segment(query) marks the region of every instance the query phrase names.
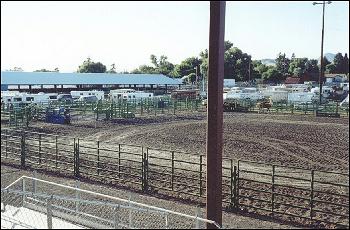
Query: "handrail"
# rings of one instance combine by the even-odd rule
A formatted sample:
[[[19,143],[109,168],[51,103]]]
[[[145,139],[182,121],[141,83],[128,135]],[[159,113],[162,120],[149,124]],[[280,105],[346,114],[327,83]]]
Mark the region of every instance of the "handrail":
[[[219,224],[218,224],[214,221],[206,219],[199,217],[192,216],[185,214],[165,209],[148,205],[128,200],[100,193],[98,193],[78,188],[60,184],[53,182],[48,181],[32,177],[24,176],[22,176],[16,180],[4,189],[8,189],[16,183],[21,180],[27,179],[37,181],[64,188],[71,189],[93,195],[97,195],[106,198],[113,200],[124,202],[143,207],[150,209],[153,209],[158,211],[161,212],[172,214],[184,217],[195,220],[203,221],[204,222],[215,225],[217,228],[221,228]]]

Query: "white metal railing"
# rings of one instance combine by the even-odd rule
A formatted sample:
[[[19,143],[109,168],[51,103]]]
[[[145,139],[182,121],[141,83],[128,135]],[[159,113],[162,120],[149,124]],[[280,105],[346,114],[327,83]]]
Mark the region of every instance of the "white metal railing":
[[[23,176],[1,190],[2,200],[4,208],[1,218],[3,219],[3,212],[6,211],[6,206],[24,207],[41,213],[45,213],[47,217],[47,228],[53,228],[54,218],[59,218],[79,226],[94,228],[114,228],[118,227],[127,228],[189,228],[199,228],[208,223],[214,225],[218,228],[222,228],[216,222],[200,217],[198,208],[195,216],[169,210],[133,201],[130,199],[124,199],[79,188],[79,183],[74,187],[44,180],[33,177]],[[65,193],[64,195],[54,193]],[[41,184],[46,186],[39,186]]]

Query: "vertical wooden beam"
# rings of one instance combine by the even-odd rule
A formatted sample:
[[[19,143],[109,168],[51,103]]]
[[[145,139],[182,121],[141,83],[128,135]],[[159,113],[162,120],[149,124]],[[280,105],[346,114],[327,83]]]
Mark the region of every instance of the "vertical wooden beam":
[[[212,220],[221,226],[222,224],[222,159],[223,125],[223,90],[224,68],[224,45],[225,23],[225,15],[226,1],[210,1],[210,20],[209,43],[209,58],[208,81],[208,97],[207,120],[207,203],[207,219]],[[216,228],[216,226],[208,223],[206,228],[211,229]]]

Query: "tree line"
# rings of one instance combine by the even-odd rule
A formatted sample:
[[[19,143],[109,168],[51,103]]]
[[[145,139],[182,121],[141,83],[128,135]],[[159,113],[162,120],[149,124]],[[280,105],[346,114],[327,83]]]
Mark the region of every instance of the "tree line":
[[[238,48],[233,46],[233,42],[225,41],[224,68],[224,77],[227,79],[234,79],[237,81],[253,81],[257,79],[261,79],[265,82],[274,82],[276,83],[284,81],[287,77],[299,77],[307,75],[318,75],[320,68],[319,61],[315,59],[301,58],[296,58],[294,52],[289,59],[285,53],[279,53],[275,59],[275,65],[269,65],[265,64],[260,60],[252,60],[251,56]],[[162,74],[174,78],[180,78],[186,76],[193,82],[197,77],[201,78],[207,74],[208,66],[208,50],[206,49],[199,53],[199,56],[188,57],[178,64],[174,64],[168,61],[168,57],[164,55],[158,57],[154,54],[150,55],[150,65],[144,64],[129,72],[127,71],[121,72],[125,74],[131,73],[136,74]],[[337,53],[331,63],[325,56],[324,58],[324,69],[325,73],[349,74],[349,60],[346,52],[343,57],[342,53]],[[77,69],[77,73],[116,73],[116,66],[114,62],[108,70],[106,66],[100,62],[94,62],[88,57]],[[44,69],[37,70],[33,72],[59,72],[58,67],[52,71]],[[18,70],[22,68],[14,67]]]

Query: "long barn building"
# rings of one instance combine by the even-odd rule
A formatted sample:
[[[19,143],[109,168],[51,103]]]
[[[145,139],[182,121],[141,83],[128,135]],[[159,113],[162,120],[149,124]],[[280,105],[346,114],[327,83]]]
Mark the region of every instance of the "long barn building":
[[[47,72],[19,72],[1,71],[1,91],[10,90],[15,90],[17,91],[34,93],[41,92],[69,92],[72,90],[86,90],[97,89],[107,91],[112,89],[129,88],[140,90],[152,91],[157,94],[160,93],[165,93],[169,90],[180,88],[183,83],[179,80],[170,78],[161,74],[121,74],[99,73],[69,73]]]

